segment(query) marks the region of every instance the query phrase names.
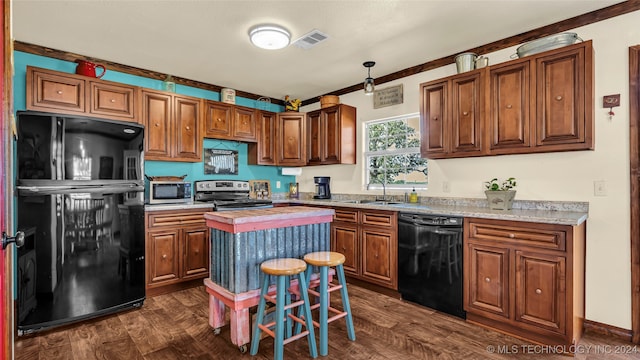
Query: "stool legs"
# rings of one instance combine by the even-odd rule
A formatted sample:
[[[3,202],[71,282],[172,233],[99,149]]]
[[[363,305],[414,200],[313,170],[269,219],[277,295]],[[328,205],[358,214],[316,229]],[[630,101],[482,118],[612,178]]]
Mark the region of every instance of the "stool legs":
[[[342,287],[340,290],[344,311],[348,312],[347,313],[346,318],[346,322],[348,337],[351,341],[355,341],[355,334],[349,300],[347,291],[345,275],[344,276],[343,265],[337,265],[337,271],[339,280]]]
[[[256,324],[263,324],[264,313],[266,302],[264,295],[267,294],[269,285],[269,276],[265,276],[261,290],[261,292],[256,319]],[[252,356],[257,354],[262,330],[256,325],[254,331],[253,337],[252,337],[250,353]]]
[[[319,267],[320,282],[318,291],[320,296],[319,319],[319,334],[320,338],[319,349],[320,356],[326,356],[328,353],[328,293],[328,267],[324,266]]]

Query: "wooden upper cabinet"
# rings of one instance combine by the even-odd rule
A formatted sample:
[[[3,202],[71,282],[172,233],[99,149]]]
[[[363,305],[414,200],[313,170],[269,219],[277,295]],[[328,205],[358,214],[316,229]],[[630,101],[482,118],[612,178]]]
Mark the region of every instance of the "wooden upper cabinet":
[[[202,156],[202,145],[203,139],[200,133],[200,123],[202,107],[202,101],[198,99],[189,97],[175,96],[174,101],[175,142],[173,158],[190,159],[196,161],[200,161]]]
[[[481,155],[484,151],[482,138],[483,130],[485,77],[486,71],[481,69],[422,84],[420,101],[421,117],[421,153],[423,157],[434,158],[473,156]]]
[[[218,137],[227,138],[231,136],[231,130],[233,106],[228,104],[214,101],[207,101],[206,104],[205,129],[205,137]]]
[[[258,122],[257,126],[261,129],[259,133],[259,137],[257,143],[248,143],[248,163],[258,165],[276,165],[276,148],[277,144],[276,133],[277,135],[276,128],[277,116],[275,113],[264,111],[259,111],[257,116]]]
[[[206,103],[205,128],[204,137],[251,142],[256,142],[258,137],[257,112],[255,109],[209,100]]]
[[[95,81],[89,81],[90,97],[90,101],[89,112],[93,115],[128,121],[136,121],[138,117],[137,87],[120,84],[113,84]]]
[[[306,120],[306,113],[286,112],[277,114],[277,137],[279,144],[276,150],[277,157],[276,164],[283,166],[302,166],[306,165]]]
[[[171,126],[172,98],[170,95],[159,92],[145,91],[142,91],[142,119],[145,126],[145,160],[161,160],[170,159],[172,154],[171,150],[173,133]]]
[[[536,88],[536,107],[537,113],[536,146],[561,150],[584,149],[593,149],[593,51],[590,40],[582,46],[560,49],[536,58],[536,83],[542,85]]]
[[[535,107],[531,105],[531,65],[528,60],[508,64],[503,66],[499,65],[490,67],[490,109],[489,124],[490,148],[493,153],[507,152],[514,148],[527,148],[531,146],[531,137],[530,125],[535,116]]]
[[[44,69],[36,68],[28,66],[26,79],[27,89],[26,99],[27,101],[26,106],[27,110],[32,110],[54,112],[58,112],[68,114],[84,114],[86,111],[86,78]]]
[[[80,115],[126,121],[139,122],[139,102],[138,95],[140,90],[138,87],[106,81],[75,74],[64,73],[56,71],[27,66],[27,102],[26,106],[27,110],[32,110],[66,114]]]
[[[532,55],[511,61],[429,82],[420,85],[421,141],[421,155],[428,158],[443,158],[594,149],[594,89],[593,84],[594,70],[592,41],[580,43]]]
[[[142,116],[145,126],[145,160],[163,160],[193,162],[198,162],[202,160],[202,150],[201,121],[202,103],[201,99],[194,98],[157,91],[149,90],[142,90]]]
[[[236,106],[234,109],[233,136],[234,140],[250,141],[257,142],[257,134],[258,130],[256,118],[257,117],[255,109]]]
[[[356,149],[356,108],[343,104],[333,106],[308,113],[307,118],[307,122],[309,130],[307,150],[308,154],[307,165],[313,165],[340,164],[356,164],[356,159],[355,155]]]

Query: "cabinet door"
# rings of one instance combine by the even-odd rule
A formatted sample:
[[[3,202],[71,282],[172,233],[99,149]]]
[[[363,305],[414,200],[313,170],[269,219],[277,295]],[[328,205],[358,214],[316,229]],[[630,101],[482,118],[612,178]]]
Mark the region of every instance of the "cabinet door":
[[[279,142],[277,164],[284,166],[302,166],[306,165],[306,140],[305,123],[306,115],[303,113],[282,113],[278,115],[278,144]]]
[[[331,227],[332,234],[331,235],[332,243],[331,245],[332,251],[339,252],[345,256],[345,261],[343,265],[345,273],[355,276],[359,276],[359,263],[358,258],[360,254],[359,250],[357,225],[351,224],[347,224],[339,222],[334,222]]]
[[[397,243],[395,240],[394,234],[387,230],[372,228],[361,228],[361,259],[362,263],[361,268],[361,274],[364,279],[373,283],[393,289],[397,289]]]
[[[199,99],[176,96],[174,100],[175,146],[173,154],[174,160],[189,161],[202,161],[202,138],[200,134],[201,101]]]
[[[232,114],[233,106],[231,105],[213,101],[207,101],[206,106],[205,129],[205,137],[222,138],[230,138],[231,134]]]
[[[258,116],[258,126],[260,129],[258,142],[248,144],[248,164],[269,165],[276,165],[276,148],[277,144],[276,137],[276,113],[261,111]]]
[[[530,125],[534,115],[535,106],[530,105],[531,88],[530,81],[530,64],[529,60],[505,66],[492,66],[490,72],[490,116],[489,120],[490,140],[490,150],[496,153],[504,153],[498,150],[518,148],[527,148],[531,145],[530,138]]]
[[[183,258],[184,262],[182,268],[183,269],[182,278],[184,279],[207,276],[209,272],[209,231],[207,227],[198,227],[196,228],[187,228],[183,230]]]
[[[341,130],[340,107],[336,106],[329,108],[323,110],[322,133],[322,145],[323,149],[322,154],[323,164],[337,164],[341,163]]]
[[[522,251],[515,251],[515,264],[516,268],[515,275],[515,320],[530,324],[562,334],[566,334],[566,275],[566,257],[533,253]]]
[[[171,158],[172,152],[172,143],[173,129],[171,125],[172,99],[170,95],[165,94],[158,92],[151,92],[146,90],[142,92],[142,119],[145,126],[145,160],[166,160]]]
[[[465,310],[471,312],[487,312],[509,318],[509,250],[505,249],[473,244],[468,244],[467,249],[469,254],[465,254],[465,264],[466,264],[464,280],[466,290],[465,295]]]
[[[590,86],[586,88],[585,47],[580,47],[565,51],[554,52],[549,55],[541,56],[536,59],[536,65],[537,89],[536,93],[537,103],[537,118],[536,147],[557,146],[559,150],[570,149],[592,148],[593,138],[587,138],[585,134],[591,134],[592,120],[591,109],[594,105],[586,102]]]
[[[234,110],[234,122],[232,128],[233,134],[233,138],[235,139],[247,141],[257,141],[257,128],[255,118],[256,114],[254,109],[241,107],[236,106]]]
[[[136,87],[124,85],[104,83],[105,82],[89,81],[90,91],[90,101],[89,112],[100,117],[106,117],[114,119],[137,122],[137,99],[136,94],[138,90]]]
[[[151,285],[179,279],[180,274],[179,263],[179,238],[180,230],[164,230],[166,231],[149,232],[147,238],[147,284]]]
[[[72,76],[59,75],[54,72],[45,70],[27,67],[27,110],[33,110],[79,114],[84,114],[86,110],[85,102],[86,98],[85,88],[86,84],[84,79]]]
[[[451,80],[451,104],[452,108],[451,115],[451,129],[445,128],[444,134],[450,133],[450,153],[477,153],[481,152],[481,135],[483,131],[481,121],[484,101],[483,94],[483,86],[482,81],[484,72],[480,71],[476,71],[468,75],[456,77]]]
[[[447,145],[445,136],[449,131],[445,122],[446,116],[448,115],[446,102],[449,83],[445,80],[440,82],[421,84],[420,109],[421,148],[421,153],[422,157],[435,158],[443,157],[447,152]]]
[[[307,156],[309,165],[316,164],[321,164],[323,159],[322,154],[323,150],[322,143],[322,124],[321,126],[322,118],[322,112],[319,110],[307,114],[308,135],[308,156]]]

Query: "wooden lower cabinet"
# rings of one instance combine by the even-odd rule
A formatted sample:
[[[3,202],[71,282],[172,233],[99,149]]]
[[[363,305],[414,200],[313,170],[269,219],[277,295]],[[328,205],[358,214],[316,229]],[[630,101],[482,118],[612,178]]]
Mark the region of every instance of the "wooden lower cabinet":
[[[145,216],[146,228],[146,285],[148,293],[155,294],[169,291],[177,286],[188,281],[205,278],[209,275],[210,246],[209,241],[209,228],[205,225],[204,213],[212,210],[195,210],[163,211],[146,212]]]
[[[397,213],[388,211],[366,210],[347,208],[337,208],[331,228],[331,250],[344,254],[346,259],[343,265],[346,275],[397,291]]]
[[[581,337],[584,319],[585,225],[562,225],[470,218],[465,220],[464,277],[464,307],[467,312],[467,320],[541,344],[564,345],[567,351],[571,350],[570,345],[577,343]]]

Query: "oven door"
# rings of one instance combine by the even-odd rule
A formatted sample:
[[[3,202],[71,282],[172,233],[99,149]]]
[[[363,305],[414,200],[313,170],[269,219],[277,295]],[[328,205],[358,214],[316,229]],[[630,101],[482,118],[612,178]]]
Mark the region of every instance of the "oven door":
[[[273,206],[272,202],[267,200],[246,200],[244,201],[220,202],[218,201],[214,202],[214,211],[222,211],[245,210],[252,210],[257,209],[272,208]]]

